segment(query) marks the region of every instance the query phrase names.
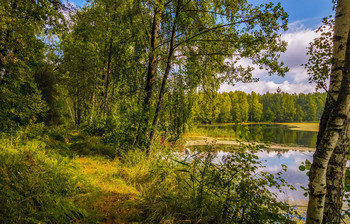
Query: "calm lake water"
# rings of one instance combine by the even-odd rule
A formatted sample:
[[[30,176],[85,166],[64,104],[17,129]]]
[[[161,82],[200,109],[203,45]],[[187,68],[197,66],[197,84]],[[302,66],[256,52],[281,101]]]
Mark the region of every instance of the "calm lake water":
[[[312,161],[312,157],[313,153],[312,148],[315,148],[317,136],[317,132],[308,131],[292,130],[288,126],[284,125],[266,124],[268,125],[257,125],[238,126],[234,125],[216,126],[203,126],[200,128],[204,128],[208,131],[218,129],[222,129],[223,133],[228,132],[233,129],[235,133],[240,133],[244,130],[249,130],[251,139],[260,142],[267,142],[285,146],[291,146],[292,150],[266,150],[256,153],[259,157],[265,167],[260,170],[265,171],[275,174],[282,170],[281,163],[288,167],[286,172],[282,174],[282,178],[286,180],[290,184],[294,186],[297,190],[291,190],[288,188],[283,189],[283,193],[278,193],[279,200],[286,201],[294,205],[306,205],[307,199],[304,195],[304,190],[299,187],[307,187],[308,181],[305,170],[304,173],[297,168],[306,160]],[[230,151],[234,151],[233,147],[228,145],[219,145],[215,148],[218,150],[218,157],[222,157]],[[311,151],[301,151],[295,150],[297,146],[309,147]],[[199,146],[191,146],[191,150],[204,150]]]
[[[198,127],[202,128],[208,131],[213,131],[220,130],[224,135],[233,131],[238,135],[246,135],[246,132],[249,131],[251,140],[262,142],[279,144],[291,146],[300,146],[314,148],[316,147],[317,133],[318,132],[310,131],[293,130],[290,126],[277,124],[249,124],[247,125],[208,125]],[[229,134],[226,136],[229,137]]]
[[[308,178],[305,170],[304,172],[300,171],[298,167],[307,159],[312,162],[312,158],[313,152],[309,151],[285,150],[264,150],[256,153],[262,163],[265,167],[259,170],[262,171],[271,173],[275,175],[282,170],[281,164],[288,166],[287,171],[282,174],[281,177],[296,188],[296,190],[292,190],[286,187],[282,187],[283,189],[283,193],[277,192],[276,188],[271,191],[278,193],[278,198],[279,200],[288,202],[293,205],[302,206],[306,206],[307,199],[304,195],[305,191],[299,187],[307,187],[308,183]],[[220,160],[227,155],[230,151],[234,152],[236,148],[228,145],[219,145],[215,148],[218,149],[217,156]],[[192,151],[203,151],[204,146],[191,146],[190,149]]]

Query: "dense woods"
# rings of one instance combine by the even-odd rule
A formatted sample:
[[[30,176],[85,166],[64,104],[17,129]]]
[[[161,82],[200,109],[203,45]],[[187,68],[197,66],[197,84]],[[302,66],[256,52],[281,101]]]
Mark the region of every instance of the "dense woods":
[[[279,91],[275,93],[257,94],[253,92],[249,94],[244,92],[236,91],[237,92],[221,93],[217,93],[208,95],[204,92],[200,92],[196,93],[191,112],[193,121],[199,123],[225,123],[258,122],[290,122],[313,121],[319,120],[321,116],[326,97],[326,93],[298,94],[290,94]]]
[[[278,59],[278,53],[285,50],[286,43],[281,40],[279,31],[286,30],[287,15],[279,4],[269,4],[258,6],[253,6],[244,1],[232,2],[200,1],[171,1],[167,2],[119,1],[98,0],[90,2],[79,10],[57,1],[46,1],[34,3],[10,0],[2,3],[2,9],[1,54],[1,92],[1,117],[0,122],[2,129],[8,133],[15,130],[42,122],[47,125],[74,124],[87,130],[91,134],[106,135],[107,140],[124,147],[141,147],[149,154],[153,140],[160,134],[176,133],[180,135],[186,124],[192,120],[192,112],[197,96],[212,96],[198,92],[198,88],[216,90],[223,82],[251,81],[252,67],[243,67],[238,63],[241,58],[247,58],[268,72],[283,75],[288,70]],[[233,117],[233,121],[246,121],[244,114]],[[195,118],[201,122],[213,121],[218,118]],[[239,106],[239,100],[245,100],[238,97],[236,105],[233,101],[229,104]],[[270,117],[271,121],[285,119],[278,117]],[[308,120],[315,120],[314,116]]]
[[[218,92],[222,84],[257,81],[252,75],[253,66],[242,66],[241,60],[245,59],[270,75],[284,76],[289,70],[280,59],[280,54],[286,50],[287,43],[281,39],[281,33],[287,30],[287,14],[278,2],[254,5],[245,0],[230,1],[212,0],[195,1],[191,0],[88,0],[82,8],[59,0],[1,0],[0,5],[0,202],[0,223],[184,223],[295,223],[301,218],[292,206],[277,199],[277,194],[270,189],[295,188],[280,177],[287,167],[282,165],[282,171],[275,175],[262,171],[263,165],[255,153],[264,146],[242,143],[218,163],[214,146],[208,145],[203,152],[183,154],[184,145],[181,138],[185,132],[199,124],[219,123],[266,122],[314,122],[329,116],[322,108],[329,108],[334,96],[326,93],[289,94],[277,89],[275,93]],[[318,87],[324,87],[325,78],[314,78],[321,81]],[[342,144],[342,152],[348,147]],[[341,200],[343,192],[336,197]],[[344,133],[343,140],[349,138]]]

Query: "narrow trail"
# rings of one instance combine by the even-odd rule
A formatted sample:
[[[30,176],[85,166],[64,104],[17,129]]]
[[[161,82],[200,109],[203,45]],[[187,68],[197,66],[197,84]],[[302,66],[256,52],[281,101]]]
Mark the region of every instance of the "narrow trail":
[[[122,178],[123,174],[117,164],[119,162],[96,157],[82,157],[75,160],[80,169],[87,181],[95,190],[83,196],[78,202],[86,209],[95,211],[97,216],[96,219],[102,220],[103,223],[107,223],[124,224],[141,220],[140,213],[138,209],[138,204],[140,203],[139,192]]]

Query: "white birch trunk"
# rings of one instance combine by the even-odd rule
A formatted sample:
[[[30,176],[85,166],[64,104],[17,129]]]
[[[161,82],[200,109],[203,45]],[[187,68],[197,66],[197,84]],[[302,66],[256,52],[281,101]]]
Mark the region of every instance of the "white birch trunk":
[[[310,193],[307,216],[307,223],[322,223],[324,214],[327,180],[326,180],[328,165],[331,158],[343,159],[337,154],[332,154],[337,147],[344,147],[344,141],[345,137],[348,133],[347,128],[349,116],[350,103],[349,86],[349,71],[344,70],[345,53],[346,53],[350,20],[350,0],[338,0],[335,24],[334,42],[332,72],[330,83],[330,91],[331,97],[328,97],[326,105],[327,112],[323,113],[323,120],[320,124],[320,130],[318,142],[312,166],[310,172],[310,184],[309,182]],[[337,181],[333,181],[334,185],[336,183],[340,184],[341,177],[336,177]],[[343,170],[333,167],[333,171],[340,171],[336,173],[342,173]],[[327,203],[327,210],[331,205]],[[339,202],[339,193],[337,197]]]

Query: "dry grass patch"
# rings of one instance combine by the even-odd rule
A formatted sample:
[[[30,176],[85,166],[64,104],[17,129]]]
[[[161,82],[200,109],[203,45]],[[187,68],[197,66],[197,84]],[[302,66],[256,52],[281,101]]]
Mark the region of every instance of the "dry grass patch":
[[[277,123],[275,124],[288,125],[291,130],[308,131],[318,132],[319,127],[319,123]]]
[[[131,185],[127,183],[122,174],[123,172],[121,168],[119,160],[109,160],[102,157],[82,157],[75,159],[87,181],[94,190],[94,191],[81,197],[78,202],[82,207],[95,212],[95,219],[100,220],[104,223],[123,223],[138,222],[141,218],[138,204],[140,203],[139,192]]]

